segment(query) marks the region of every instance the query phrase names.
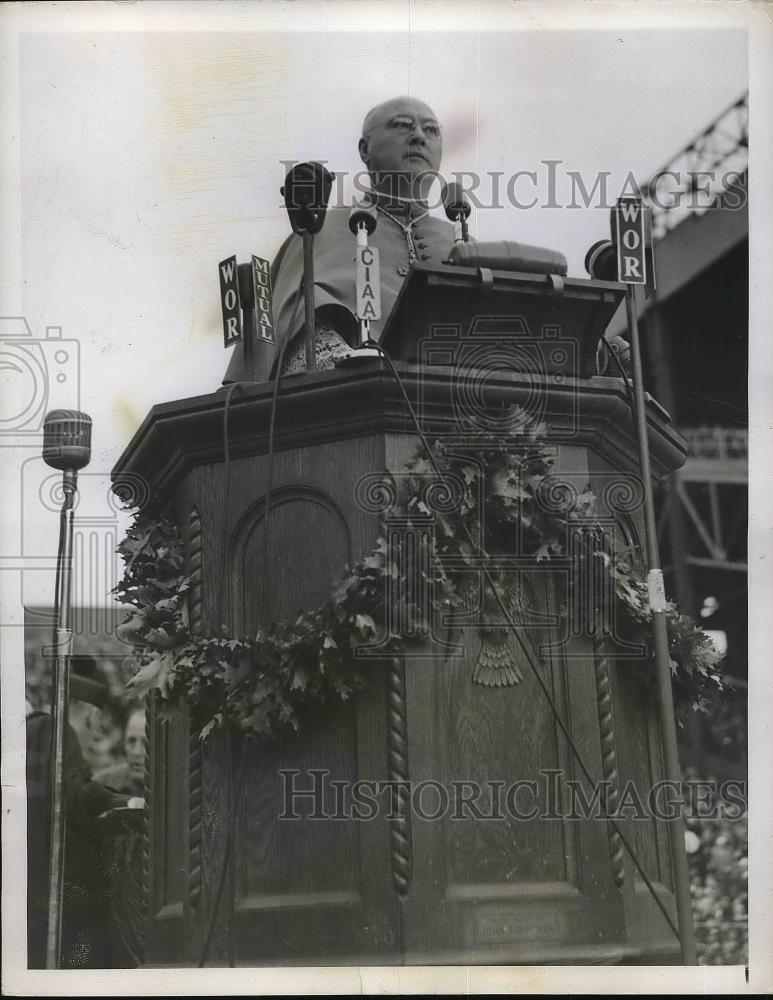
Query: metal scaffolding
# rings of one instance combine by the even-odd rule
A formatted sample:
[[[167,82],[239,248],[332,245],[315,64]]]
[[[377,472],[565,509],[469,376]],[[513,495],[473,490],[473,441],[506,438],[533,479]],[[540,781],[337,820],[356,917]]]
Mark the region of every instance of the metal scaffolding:
[[[733,103],[640,187],[652,207],[652,230],[658,279],[656,293],[648,299],[643,314],[648,361],[659,399],[672,414],[689,447],[687,462],[664,486],[659,513],[659,532],[665,545],[668,588],[682,608],[706,622],[706,628],[733,629],[734,654],[733,671],[745,674],[745,642],[742,637],[746,613],[748,459],[748,431],[737,423],[743,417],[740,384],[736,406],[717,409],[716,425],[690,426],[688,414],[679,412],[682,400],[701,395],[709,400],[713,391],[695,380],[702,366],[686,363],[683,334],[693,335],[714,302],[726,306],[730,295],[740,311],[746,291],[743,275],[744,246],[748,244],[748,208],[746,190],[749,133],[748,92]],[[722,261],[734,285],[704,278]],[[717,330],[714,336],[731,338],[739,346],[745,342],[730,319],[726,333]],[[694,297],[694,308],[685,306],[685,295]],[[736,420],[735,426],[722,426],[724,421]],[[727,349],[728,340],[713,346]]]
[[[711,208],[732,188],[746,183],[745,178],[748,162],[748,130],[749,114],[748,92],[735,102],[641,186],[652,208],[653,238],[658,241],[692,214],[702,214]]]
[[[748,432],[744,429],[716,427],[680,428],[690,447],[688,459],[683,468],[675,472],[666,502],[661,511],[661,519],[673,513],[672,504],[679,504],[682,513],[680,528],[681,537],[678,556],[689,566],[705,569],[716,569],[742,573],[747,573],[746,530],[746,501],[748,485]]]

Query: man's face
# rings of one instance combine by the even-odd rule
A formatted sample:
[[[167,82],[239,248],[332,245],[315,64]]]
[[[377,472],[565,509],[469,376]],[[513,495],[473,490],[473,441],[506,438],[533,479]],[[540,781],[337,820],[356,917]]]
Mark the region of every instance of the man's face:
[[[128,720],[125,732],[124,745],[126,757],[130,772],[134,776],[141,777],[144,773],[145,747],[145,725],[144,710],[133,711]]]
[[[94,742],[102,720],[102,714],[100,710],[91,704],[72,698],[69,703],[68,719],[69,723],[76,732],[83,754],[90,766],[94,767]]]
[[[442,154],[442,140],[439,123],[433,111],[421,101],[409,99],[398,99],[381,106],[374,120],[367,123],[367,132],[360,141],[360,155],[372,175],[398,172],[410,174],[412,178],[428,172],[439,171]]]

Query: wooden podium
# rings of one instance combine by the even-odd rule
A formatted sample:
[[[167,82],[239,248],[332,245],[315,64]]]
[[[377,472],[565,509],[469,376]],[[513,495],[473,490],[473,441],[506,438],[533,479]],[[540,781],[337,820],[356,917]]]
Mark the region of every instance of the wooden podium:
[[[373,660],[365,690],[350,704],[331,703],[307,712],[300,733],[249,749],[241,788],[232,785],[240,751],[218,732],[203,748],[191,734],[184,704],[164,719],[150,711],[144,884],[147,911],[145,962],[148,966],[198,965],[209,933],[208,965],[409,964],[679,962],[679,945],[614,833],[603,820],[551,817],[526,820],[378,815],[370,821],[310,818],[311,797],[296,799],[300,819],[281,819],[283,772],[294,772],[295,789],[311,789],[315,772],[327,772],[324,805],[335,810],[332,781],[403,780],[438,783],[534,780],[553,771],[576,780],[581,774],[533,676],[525,665],[520,683],[495,689],[471,683],[472,636],[458,655],[423,655],[412,645],[401,663]],[[288,619],[325,601],[339,572],[368,554],[381,531],[379,504],[363,502],[363,484],[387,470],[398,476],[419,444],[398,386],[384,364],[375,360],[354,367],[284,378],[277,413],[265,621]],[[191,578],[190,624],[210,634],[223,621],[232,635],[252,635],[257,627],[272,383],[235,389],[228,411],[229,466],[224,466],[224,391],[154,406],[113,472],[143,476],[152,494],[172,500],[184,538]],[[547,625],[529,641],[552,646],[540,661],[546,683],[592,773],[646,791],[663,775],[657,711],[636,675],[652,667],[640,660],[616,660],[590,638]],[[630,542],[642,531],[636,504],[616,504],[616,483],[637,471],[635,439],[625,386],[616,378],[506,372],[485,379],[486,406],[539,406],[558,474],[595,491]],[[397,365],[429,440],[457,426],[459,379],[452,366]],[[667,908],[674,913],[667,830],[660,821],[625,819],[621,825]],[[647,414],[654,472],[661,477],[682,464],[686,449],[654,402]],[[555,615],[563,598],[553,575],[535,572],[529,578],[536,608]],[[234,815],[232,862],[221,879],[229,816]],[[424,812],[436,809],[428,792]]]

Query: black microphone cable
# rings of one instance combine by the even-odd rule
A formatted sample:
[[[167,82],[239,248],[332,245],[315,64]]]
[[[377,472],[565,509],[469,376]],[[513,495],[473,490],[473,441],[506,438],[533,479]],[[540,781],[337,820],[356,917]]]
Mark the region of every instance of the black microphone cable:
[[[204,943],[198,964],[199,968],[203,967],[208,955],[225,884],[229,869],[235,822],[235,807],[236,787],[242,788],[246,763],[246,734],[242,736],[238,766],[234,772],[230,727],[226,716],[225,691],[223,697],[223,722],[226,730],[227,754],[229,769],[229,811],[222,865]],[[264,520],[263,564],[261,574],[261,587],[259,595],[260,624],[264,624],[265,602],[269,548],[271,505],[271,497],[273,486],[275,432],[282,365],[286,351],[292,338],[288,338],[283,344],[278,354],[270,414],[267,456],[267,472]],[[218,599],[219,618],[222,618],[222,596],[226,565],[227,521],[231,476],[228,425],[229,408],[235,391],[253,383],[249,382],[237,382],[229,386],[225,398],[223,416],[223,437],[224,471],[226,478],[223,523],[221,581]],[[228,936],[229,966],[234,967],[233,940],[233,905],[229,910],[229,931]],[[290,331],[294,327],[300,303],[303,299],[303,282],[302,278],[290,326]],[[253,676],[253,687],[257,679],[256,671]]]
[[[483,551],[483,568],[486,579],[509,626],[515,636],[531,670],[535,677],[553,716],[562,732],[584,776],[592,789],[595,783],[583,758],[557,708],[554,701],[524,640],[496,586],[486,561],[487,555]],[[401,392],[413,424],[428,457],[433,470],[440,480],[444,479],[434,454],[421,427],[402,380],[392,360],[379,344],[373,344],[386,361]],[[678,940],[681,940],[679,931],[643,868],[632,846],[615,819],[610,816],[604,816],[618,835],[646,886],[662,913],[669,927]],[[468,541],[474,551],[478,548],[466,524],[462,521],[463,528]]]
[[[226,550],[231,481],[229,428],[229,417],[231,402],[235,393],[250,383],[239,381],[229,385],[224,399],[222,428],[225,482],[225,492],[223,501],[221,570],[216,602],[217,612],[217,633],[219,636],[222,623],[223,595],[226,567]],[[223,864],[211,912],[204,944],[198,964],[200,968],[204,965],[210,948],[217,914],[219,910],[226,877],[229,867],[232,817],[235,794],[232,756],[231,735],[227,720],[224,690],[222,701],[223,724],[226,731],[226,751],[229,764],[228,771],[228,779],[229,821],[227,825],[226,840],[224,847]],[[231,959],[231,947],[229,942],[229,962]]]
[[[607,355],[612,357],[620,372],[622,378],[625,384],[629,399],[629,404],[633,412],[635,404],[633,393],[633,388],[615,346],[609,344],[603,337]]]

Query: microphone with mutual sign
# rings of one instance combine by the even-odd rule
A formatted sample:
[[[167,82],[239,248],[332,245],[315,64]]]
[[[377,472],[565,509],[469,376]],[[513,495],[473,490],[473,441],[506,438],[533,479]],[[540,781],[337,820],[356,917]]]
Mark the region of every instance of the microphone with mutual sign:
[[[54,621],[54,652],[51,709],[51,736],[49,760],[49,836],[50,852],[47,914],[46,969],[60,968],[65,823],[65,808],[63,775],[65,730],[67,723],[72,630],[71,621],[71,593],[73,534],[73,512],[77,487],[77,471],[90,463],[92,419],[85,413],[56,409],[47,414],[44,421],[43,459],[48,465],[63,472],[59,544],[57,561]]]
[[[313,236],[321,230],[324,223],[334,175],[319,162],[311,161],[294,165],[288,172],[281,190],[292,228],[295,233],[302,236],[303,242],[306,355],[306,371],[311,372],[316,371],[316,339],[314,302]]]
[[[469,243],[469,235],[467,221],[471,211],[471,206],[465,195],[462,185],[457,182],[451,182],[443,186],[442,199],[447,217],[454,224],[455,232],[455,243]]]

